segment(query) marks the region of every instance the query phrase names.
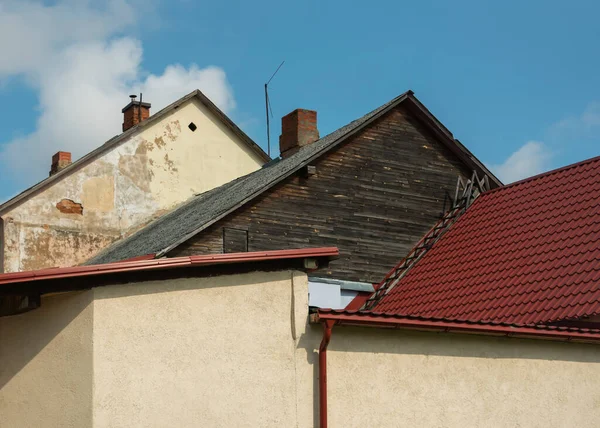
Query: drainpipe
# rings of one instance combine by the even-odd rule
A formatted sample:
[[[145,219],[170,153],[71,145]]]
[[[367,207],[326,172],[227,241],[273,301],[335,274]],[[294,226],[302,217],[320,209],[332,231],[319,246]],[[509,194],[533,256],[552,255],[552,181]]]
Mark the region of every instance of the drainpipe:
[[[335,321],[329,320],[325,320],[323,323],[323,337],[319,349],[319,398],[320,428],[327,428],[327,366],[326,362],[327,354],[327,348],[331,338],[332,330]]]

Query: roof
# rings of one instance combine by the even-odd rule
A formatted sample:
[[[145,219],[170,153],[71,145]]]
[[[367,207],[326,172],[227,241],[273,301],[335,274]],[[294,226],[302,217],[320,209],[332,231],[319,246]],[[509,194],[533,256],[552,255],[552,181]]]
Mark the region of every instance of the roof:
[[[203,104],[214,114],[243,142],[260,158],[265,162],[272,160],[268,155],[211,101],[199,90],[195,90],[152,115],[147,119],[130,128],[126,131],[112,138],[96,149],[90,152],[65,168],[45,179],[0,205],[0,214],[4,213],[11,208],[26,199],[30,196],[46,188],[63,177],[83,167],[95,159],[100,155],[124,141],[141,130],[151,125],[179,107],[186,102],[195,98]]]
[[[481,322],[450,320],[442,318],[430,317],[423,317],[351,310],[349,308],[353,302],[344,310],[318,309],[317,320],[321,322],[331,322],[335,325],[357,326],[380,327],[446,333],[456,333],[488,335],[515,338],[525,338],[542,339],[575,342],[598,343],[600,339],[600,329],[562,326],[542,325],[527,325],[493,322]]]
[[[284,159],[277,159],[265,165],[259,170],[212,190],[192,198],[177,208],[153,222],[133,235],[117,242],[92,259],[87,263],[104,263],[117,261],[145,254],[155,253],[160,257],[203,230],[296,172],[385,114],[403,102],[440,140],[472,169],[476,170],[480,175],[487,174],[490,178],[492,188],[503,184],[459,142],[452,135],[416,98],[412,91],[408,91],[367,114],[309,145],[303,147],[294,154]]]
[[[0,274],[0,295],[15,294],[24,295],[33,290],[37,292],[63,291],[67,289],[89,288],[96,286],[98,282],[109,277],[114,279],[116,275],[135,273],[133,280],[141,280],[143,272],[155,273],[161,271],[188,268],[204,268],[225,265],[225,270],[220,272],[229,274],[238,272],[236,266],[252,264],[255,270],[268,270],[279,270],[293,267],[297,268],[307,259],[316,259],[316,266],[326,263],[340,254],[336,247],[325,247],[315,248],[209,255],[169,258],[157,260],[138,260],[99,265],[58,268],[54,268],[32,271]],[[57,282],[62,282],[62,288]]]
[[[490,323],[514,326],[542,325],[568,320],[575,320],[600,314],[600,156],[487,192],[478,197],[471,206],[441,238],[372,308],[372,312],[387,316],[416,317],[442,320],[450,322]]]

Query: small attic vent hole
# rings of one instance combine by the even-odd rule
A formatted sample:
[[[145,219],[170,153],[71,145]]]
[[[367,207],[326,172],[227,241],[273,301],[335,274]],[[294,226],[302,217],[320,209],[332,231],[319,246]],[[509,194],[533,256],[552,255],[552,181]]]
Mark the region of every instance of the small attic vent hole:
[[[193,133],[197,128],[197,126],[192,122],[190,122],[190,125],[189,123],[188,127]]]

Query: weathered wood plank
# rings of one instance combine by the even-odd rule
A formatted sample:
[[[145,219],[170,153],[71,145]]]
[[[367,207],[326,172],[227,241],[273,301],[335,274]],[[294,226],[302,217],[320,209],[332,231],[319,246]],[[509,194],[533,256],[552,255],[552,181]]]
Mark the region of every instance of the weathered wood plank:
[[[397,263],[440,218],[447,195],[453,195],[457,176],[470,177],[471,172],[415,118],[401,107],[389,113],[368,128],[351,137],[348,141],[311,164],[311,174],[302,171],[284,181],[213,225],[172,251],[169,256],[223,252],[223,227],[248,230],[248,251],[304,247],[335,246],[340,247],[341,257],[317,275],[357,281],[378,282]]]

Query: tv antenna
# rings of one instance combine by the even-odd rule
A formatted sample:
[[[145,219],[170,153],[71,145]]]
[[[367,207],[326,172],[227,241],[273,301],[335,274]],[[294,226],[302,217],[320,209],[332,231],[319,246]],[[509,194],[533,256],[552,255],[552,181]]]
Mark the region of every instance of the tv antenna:
[[[143,95],[141,91],[140,93],[140,102],[138,110],[138,123],[142,121],[142,97]]]
[[[273,116],[269,98],[268,93],[268,86],[271,81],[275,76],[284,63],[286,61],[282,61],[270,78],[264,85],[265,95],[266,118],[267,130],[268,151],[268,155],[270,158],[270,124],[269,113],[271,113],[271,117]]]

